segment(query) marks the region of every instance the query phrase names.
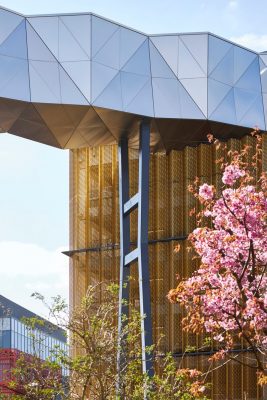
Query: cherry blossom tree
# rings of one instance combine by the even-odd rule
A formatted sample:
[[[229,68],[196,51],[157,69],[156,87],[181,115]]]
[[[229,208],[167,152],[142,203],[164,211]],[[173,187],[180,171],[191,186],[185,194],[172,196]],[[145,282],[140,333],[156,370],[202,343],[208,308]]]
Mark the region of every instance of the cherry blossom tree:
[[[258,371],[258,382],[263,385],[267,384],[266,368],[267,344],[267,278],[266,274],[267,266],[267,176],[265,172],[259,173],[262,169],[261,165],[262,151],[262,137],[257,131],[253,133],[256,143],[256,150],[249,162],[250,146],[245,146],[240,153],[233,151],[228,152],[226,162],[220,161],[222,165],[222,187],[216,190],[214,186],[205,183],[200,186],[198,178],[189,189],[199,201],[201,210],[197,215],[198,227],[190,234],[188,239],[196,257],[200,259],[200,266],[189,278],[181,280],[176,288],[171,290],[168,295],[171,302],[177,302],[185,307],[187,311],[183,324],[185,330],[197,333],[203,333],[211,338],[217,351],[212,358],[214,360],[225,359],[235,359],[240,362],[239,358],[232,351],[240,340],[251,356],[244,363]],[[209,136],[209,140],[217,147],[226,146]]]

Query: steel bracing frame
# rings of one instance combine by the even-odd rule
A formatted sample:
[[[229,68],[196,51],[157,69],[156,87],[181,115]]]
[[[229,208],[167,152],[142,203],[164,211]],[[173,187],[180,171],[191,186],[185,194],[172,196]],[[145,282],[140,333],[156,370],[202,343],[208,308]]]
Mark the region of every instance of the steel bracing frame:
[[[119,304],[119,335],[120,339],[123,326],[123,315],[128,316],[129,310],[129,289],[130,265],[134,262],[138,262],[139,284],[139,292],[141,323],[142,366],[143,372],[152,375],[153,371],[151,355],[148,354],[147,348],[152,345],[152,327],[151,312],[150,289],[148,248],[148,228],[149,206],[149,169],[150,147],[150,122],[145,120],[140,123],[139,142],[139,173],[138,192],[133,197],[129,198],[129,169],[128,138],[123,138],[119,143],[118,150],[119,172],[119,190],[120,224],[120,281]],[[134,250],[130,251],[130,213],[137,208],[138,210],[138,233],[137,246]],[[119,372],[122,362],[122,350],[118,356],[118,364]]]

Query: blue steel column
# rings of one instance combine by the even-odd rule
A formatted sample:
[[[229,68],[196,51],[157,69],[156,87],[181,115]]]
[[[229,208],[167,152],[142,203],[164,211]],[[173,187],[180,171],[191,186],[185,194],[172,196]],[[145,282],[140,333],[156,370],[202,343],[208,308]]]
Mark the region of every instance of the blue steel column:
[[[123,320],[122,315],[128,315],[128,306],[123,301],[129,302],[129,286],[130,264],[136,261],[138,262],[139,282],[139,289],[141,324],[142,364],[143,372],[152,375],[153,371],[152,358],[145,349],[152,345],[152,331],[151,308],[150,289],[149,268],[148,245],[148,229],[149,207],[149,170],[150,148],[150,122],[144,120],[140,125],[139,152],[139,176],[138,193],[129,199],[129,173],[128,140],[123,138],[119,144],[119,173],[120,227],[120,280],[119,303],[119,337],[121,342],[121,336]],[[134,250],[130,252],[130,213],[138,207],[138,235],[137,246]],[[118,359],[118,368],[119,374],[123,361],[123,352],[119,350]]]
[[[119,316],[118,329],[120,344],[119,342],[119,347],[123,345],[121,336],[123,327],[123,320],[122,316],[124,315],[128,316],[129,286],[128,280],[130,273],[130,264],[125,265],[125,257],[130,251],[130,216],[128,213],[124,214],[124,204],[128,202],[129,198],[129,169],[128,146],[128,138],[124,138],[119,142],[118,151],[119,175],[119,196],[120,218],[120,272],[119,295]],[[122,351],[119,348],[118,356],[118,371],[120,372],[123,359]]]
[[[137,245],[139,252],[138,259],[139,281],[140,315],[142,319],[141,326],[142,356],[143,372],[147,372],[150,376],[153,370],[151,356],[146,351],[146,347],[151,346],[153,341],[152,336],[151,304],[150,291],[149,263],[148,244],[148,231],[149,209],[149,170],[150,148],[150,123],[146,121],[142,122],[140,127],[139,154],[139,191],[138,220],[138,241]]]

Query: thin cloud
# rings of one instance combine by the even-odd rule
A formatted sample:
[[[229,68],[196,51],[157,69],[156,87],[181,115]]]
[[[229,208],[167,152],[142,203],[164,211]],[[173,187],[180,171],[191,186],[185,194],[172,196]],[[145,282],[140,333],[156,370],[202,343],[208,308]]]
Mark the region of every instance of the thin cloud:
[[[62,254],[63,248],[59,248],[53,251],[47,250],[35,244],[28,244],[17,242],[0,242],[0,293],[4,296],[26,308],[28,308],[34,312],[45,316],[47,310],[42,304],[31,297],[32,293],[37,291],[44,295],[47,300],[54,296],[60,295],[68,301],[68,258]]]
[[[266,51],[267,49],[267,34],[259,35],[252,33],[248,33],[243,35],[229,38],[234,42],[237,43],[250,49],[259,52]]]

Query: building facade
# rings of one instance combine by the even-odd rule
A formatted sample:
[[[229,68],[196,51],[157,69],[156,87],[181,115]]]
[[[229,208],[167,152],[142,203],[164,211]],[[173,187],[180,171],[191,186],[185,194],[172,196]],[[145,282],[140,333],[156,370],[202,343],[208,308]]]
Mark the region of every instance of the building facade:
[[[65,332],[61,329],[19,305],[0,295],[0,394],[8,394],[17,393],[17,389],[10,389],[9,384],[13,379],[12,374],[12,370],[21,356],[28,358],[30,363],[31,357],[37,357],[41,360],[45,360],[49,357],[53,357],[53,352],[57,348],[63,351],[67,351],[67,340]],[[35,329],[30,329],[23,319],[34,318],[42,322],[36,324]],[[66,371],[62,370],[62,376],[66,375]]]
[[[220,180],[220,167],[214,162],[223,155],[208,144],[201,144],[194,147],[188,147],[180,151],[173,151],[168,154],[162,153],[151,154],[150,163],[149,234],[149,261],[153,337],[155,344],[161,335],[165,335],[161,343],[161,351],[166,352],[172,351],[180,362],[187,346],[201,347],[203,338],[182,331],[181,324],[185,311],[177,305],[171,305],[166,298],[168,291],[176,285],[176,275],[187,277],[193,272],[197,265],[186,249],[187,245],[186,237],[196,226],[195,217],[189,217],[189,210],[196,205],[194,197],[187,190],[188,185],[193,182],[196,176],[200,177],[202,182],[209,182],[218,187]],[[70,279],[71,301],[73,305],[79,304],[81,298],[85,295],[87,286],[99,282],[119,282],[120,249],[117,146],[103,146],[99,147],[79,149],[71,152],[71,190],[70,199],[71,255]],[[231,363],[214,371],[209,378],[212,384],[211,395],[213,400],[262,400],[262,394],[256,383],[256,374],[253,370],[243,367],[236,363]],[[211,349],[183,356],[183,366],[207,371]],[[137,193],[138,170],[138,153],[134,150],[130,150],[130,195]],[[136,262],[131,267],[130,300],[133,305],[139,306],[138,270]],[[246,136],[242,140],[232,139],[227,142],[228,150],[240,150],[244,144],[254,145],[252,137]],[[131,215],[131,240],[133,247],[137,240],[137,214]],[[263,166],[267,168],[267,141],[264,136]],[[240,353],[240,357],[246,357],[247,353],[242,353],[242,346],[237,345],[236,351]],[[174,249],[179,242],[182,250],[177,254]]]

